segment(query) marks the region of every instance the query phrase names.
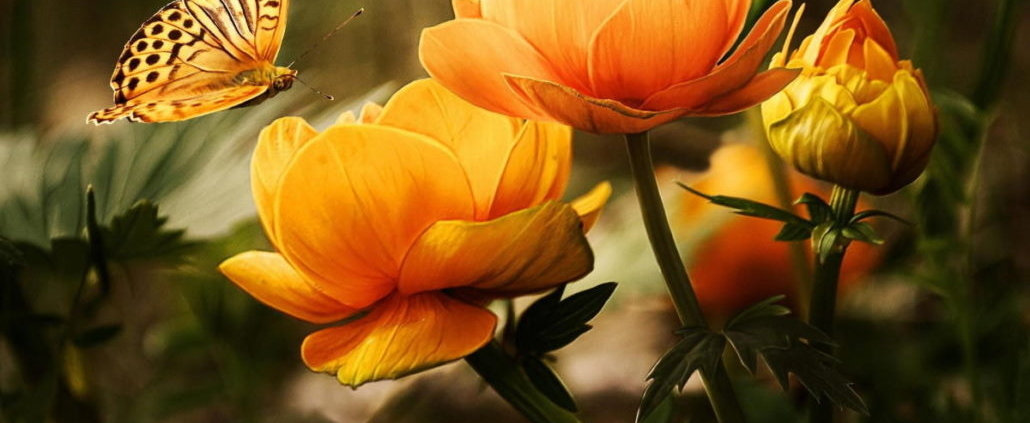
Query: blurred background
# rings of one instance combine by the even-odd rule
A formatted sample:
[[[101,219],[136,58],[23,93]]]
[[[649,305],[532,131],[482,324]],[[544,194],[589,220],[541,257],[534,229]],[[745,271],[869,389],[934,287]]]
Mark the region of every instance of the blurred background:
[[[261,305],[214,271],[218,262],[239,251],[269,248],[255,216],[249,188],[249,155],[260,129],[281,115],[303,115],[318,129],[367,101],[382,102],[407,81],[425,76],[416,57],[420,30],[453,17],[446,0],[294,0],[279,64],[288,63],[361,6],[367,11],[295,66],[305,81],[339,100],[329,103],[300,85],[259,106],[223,112],[182,123],[86,126],[87,113],[111,105],[109,75],[125,41],[165,0],[0,0],[0,397],[0,421],[13,422],[515,422],[523,420],[460,362],[397,381],[376,382],[351,391],[332,378],[307,371],[299,359],[300,340],[316,328]],[[870,416],[842,413],[845,422],[1030,422],[1030,249],[1030,95],[1030,2],[1022,0],[875,0],[902,49],[926,73],[941,115],[941,137],[925,177],[901,192],[864,203],[909,218],[911,226],[885,221],[879,228],[889,241],[882,247],[855,246],[846,265],[838,333],[843,370],[869,405]],[[796,282],[808,267],[805,247],[772,242],[777,226],[728,213],[684,194],[675,184],[679,180],[710,192],[781,204],[807,191],[827,196],[828,188],[795,174],[787,197],[770,183],[772,172],[786,172],[767,154],[752,111],[726,118],[679,121],[661,128],[652,135],[670,217],[706,312],[719,322],[757,301],[782,293],[801,316],[804,288]],[[598,259],[595,272],[569,289],[573,291],[615,280],[620,288],[587,334],[557,355],[554,364],[578,400],[584,422],[631,422],[650,367],[675,340],[676,319],[647,243],[632,191],[622,139],[577,133],[571,198],[606,178],[616,193],[590,238]],[[767,373],[750,377],[742,367],[731,369],[751,422],[802,421],[803,388],[784,393]],[[714,421],[700,388],[692,384],[651,419],[655,422]],[[811,0],[797,34],[813,31],[835,1]],[[106,266],[98,266],[84,232],[94,221],[103,235]],[[772,2],[753,0],[755,13]],[[92,203],[87,203],[86,186],[94,187]]]

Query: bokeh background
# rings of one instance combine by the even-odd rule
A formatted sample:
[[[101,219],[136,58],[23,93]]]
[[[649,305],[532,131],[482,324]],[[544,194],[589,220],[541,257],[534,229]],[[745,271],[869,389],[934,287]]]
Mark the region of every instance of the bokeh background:
[[[1,0],[0,5],[0,235],[0,422],[513,422],[522,420],[461,362],[393,382],[377,382],[352,391],[304,368],[297,354],[302,337],[315,328],[259,304],[215,272],[215,265],[235,252],[267,247],[250,198],[248,160],[259,130],[280,115],[302,115],[319,128],[366,101],[384,102],[398,86],[425,75],[417,60],[419,31],[453,17],[445,0],[294,0],[279,64],[288,63],[361,6],[367,11],[295,66],[307,83],[339,99],[330,103],[300,85],[255,108],[233,110],[181,123],[86,126],[85,115],[112,102],[107,80],[124,42],[165,0]],[[883,222],[887,246],[853,251],[842,301],[839,337],[842,368],[869,404],[871,416],[842,413],[843,422],[1028,422],[1030,415],[1030,173],[1030,2],[1022,0],[875,0],[875,5],[894,31],[902,52],[925,71],[941,113],[941,138],[926,176],[902,192],[867,203],[909,218],[911,225]],[[753,302],[782,293],[795,305],[804,304],[796,276],[805,270],[804,252],[767,241],[776,229],[702,204],[676,187],[677,180],[707,187],[710,192],[778,202],[788,199],[769,182],[770,172],[784,171],[767,158],[753,112],[725,118],[679,121],[652,134],[670,215],[707,312],[721,320]],[[674,341],[675,317],[642,231],[621,139],[577,133],[571,197],[605,178],[614,184],[615,196],[590,238],[598,255],[595,273],[569,288],[576,290],[613,280],[621,283],[614,299],[593,323],[594,329],[558,355],[554,363],[579,401],[585,422],[631,422],[650,366]],[[783,393],[766,373],[755,378],[731,368],[752,422],[800,422],[803,388]],[[653,421],[713,421],[702,393],[692,384]],[[106,230],[107,277],[88,263],[86,186],[94,186],[96,220]],[[834,1],[811,0],[797,34],[811,33]],[[793,194],[826,188],[794,175]],[[755,11],[771,2],[754,0]]]

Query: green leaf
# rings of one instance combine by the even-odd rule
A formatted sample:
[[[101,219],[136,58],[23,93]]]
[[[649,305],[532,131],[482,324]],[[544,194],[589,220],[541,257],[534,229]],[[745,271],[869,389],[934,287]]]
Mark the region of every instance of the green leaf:
[[[784,295],[776,295],[760,302],[739,313],[730,320],[726,325],[727,328],[732,327],[740,322],[763,317],[778,316],[785,316],[791,313],[790,309],[777,303],[782,301],[787,297]]]
[[[72,341],[75,345],[81,348],[86,348],[96,346],[112,339],[120,333],[122,329],[122,324],[111,324],[109,325],[104,325],[91,328],[75,336]]]
[[[828,349],[834,345],[833,340],[822,332],[802,321],[783,315],[781,309],[770,309],[773,305],[770,299],[738,315],[725,327],[724,334],[745,367],[752,373],[757,372],[757,357],[761,356],[785,391],[789,385],[789,374],[793,373],[817,401],[825,399],[865,414],[869,413],[863,401],[852,387],[852,383],[837,370],[838,360],[818,348]]]
[[[876,245],[881,245],[885,242],[876,232],[874,228],[866,223],[858,222],[845,227],[840,234],[849,239]]]
[[[800,225],[793,223],[786,223],[774,239],[777,241],[802,241],[810,238],[812,233],[812,229],[811,225]]]
[[[820,262],[824,262],[830,253],[834,251],[837,247],[837,241],[840,235],[840,231],[835,226],[832,222],[826,222],[817,226],[812,232],[812,243],[814,251]]]
[[[773,220],[805,226],[811,227],[813,223],[789,211],[762,203],[742,198],[726,196],[710,196],[700,192],[682,183],[677,183],[684,189],[692,193],[708,200],[714,204],[734,209],[737,214]]]
[[[707,374],[714,374],[717,368],[726,344],[726,339],[720,334],[714,333],[703,327],[684,328],[677,332],[683,336],[680,341],[660,358],[649,373],[648,378],[651,382],[645,389],[637,415],[636,421],[641,422],[647,419],[672,393],[674,388],[681,390],[694,372],[699,370]]]
[[[529,379],[536,388],[555,404],[571,412],[577,412],[578,408],[572,396],[565,385],[556,373],[546,364],[540,359],[536,357],[524,357],[521,361],[522,367]]]
[[[833,212],[832,207],[821,198],[811,193],[806,193],[794,203],[806,205],[811,221],[818,225],[832,220]]]
[[[102,234],[109,257],[116,260],[141,259],[173,256],[194,245],[183,240],[185,231],[163,229],[168,218],[159,216],[158,211],[158,206],[146,200],[141,200],[124,213],[113,217],[109,225],[103,229]]]
[[[609,281],[561,300],[565,288],[560,288],[534,302],[521,316],[517,325],[515,340],[519,353],[538,356],[564,347],[592,328],[586,323],[599,313],[616,288],[617,284]]]
[[[912,223],[898,216],[885,211],[877,210],[866,210],[855,213],[849,223],[856,223],[874,217],[885,217],[899,222],[903,224],[911,226]]]

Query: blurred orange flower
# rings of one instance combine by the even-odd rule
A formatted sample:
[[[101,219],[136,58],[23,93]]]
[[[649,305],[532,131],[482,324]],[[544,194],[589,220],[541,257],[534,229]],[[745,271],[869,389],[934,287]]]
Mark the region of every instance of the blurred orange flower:
[[[729,115],[757,104],[783,88],[797,75],[795,70],[773,69],[756,75],[762,61],[782,30],[791,2],[786,0],[776,3],[763,15],[733,54],[727,54],[743,29],[751,0],[452,0],[456,19],[424,30],[420,45],[420,58],[427,71],[449,89],[474,104],[496,112],[529,119],[561,122],[582,130],[597,133],[639,133],[683,116]]]
[[[805,39],[798,50],[788,55],[781,53],[774,57],[772,66],[804,67],[803,73],[784,90],[763,104],[762,110],[771,146],[787,161],[804,173],[852,189],[883,195],[896,191],[915,180],[926,167],[937,136],[936,112],[922,73],[910,61],[900,60],[897,47],[889,29],[868,0],[841,0],[829,13],[817,31]]]
[[[369,381],[398,377],[470,354],[491,340],[497,318],[483,306],[491,299],[538,292],[580,278],[592,269],[593,257],[584,235],[611,191],[606,183],[572,204],[560,202],[570,170],[570,128],[556,124],[528,122],[477,109],[430,80],[420,80],[400,89],[384,107],[366,106],[359,120],[349,113],[320,135],[300,118],[281,118],[262,131],[252,162],[252,188],[261,221],[277,252],[249,251],[223,261],[219,270],[255,298],[292,316],[315,323],[329,323],[353,317],[351,322],[312,333],[303,342],[301,354],[309,369],[334,374],[342,384],[356,386]]]
[[[680,239],[688,242],[687,260],[697,296],[706,315],[719,320],[726,319],[760,301],[776,295],[786,295],[788,304],[797,306],[798,278],[793,267],[789,243],[774,240],[782,225],[778,222],[739,215],[696,196],[685,194],[681,203],[682,211],[673,221]],[[710,170],[690,185],[705,193],[740,197],[775,205],[779,203],[769,166],[761,151],[752,145],[732,144],[721,148],[712,157]],[[842,292],[873,270],[880,261],[879,250],[873,246],[857,242],[851,244],[843,265],[841,278]],[[790,173],[792,197],[796,199],[807,191],[826,199],[829,189],[795,171]],[[812,253],[806,241],[806,259],[811,260]],[[794,211],[803,214],[800,208]]]

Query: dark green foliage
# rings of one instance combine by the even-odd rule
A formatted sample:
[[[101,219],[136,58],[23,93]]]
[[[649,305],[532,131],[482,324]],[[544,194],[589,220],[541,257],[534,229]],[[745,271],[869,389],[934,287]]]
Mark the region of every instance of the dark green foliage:
[[[651,382],[644,391],[637,415],[636,421],[643,422],[669,398],[675,388],[681,390],[695,371],[701,371],[711,374],[716,370],[727,340],[722,335],[714,333],[705,328],[686,328],[677,332],[682,337],[674,346],[661,357],[649,373],[648,378]]]

